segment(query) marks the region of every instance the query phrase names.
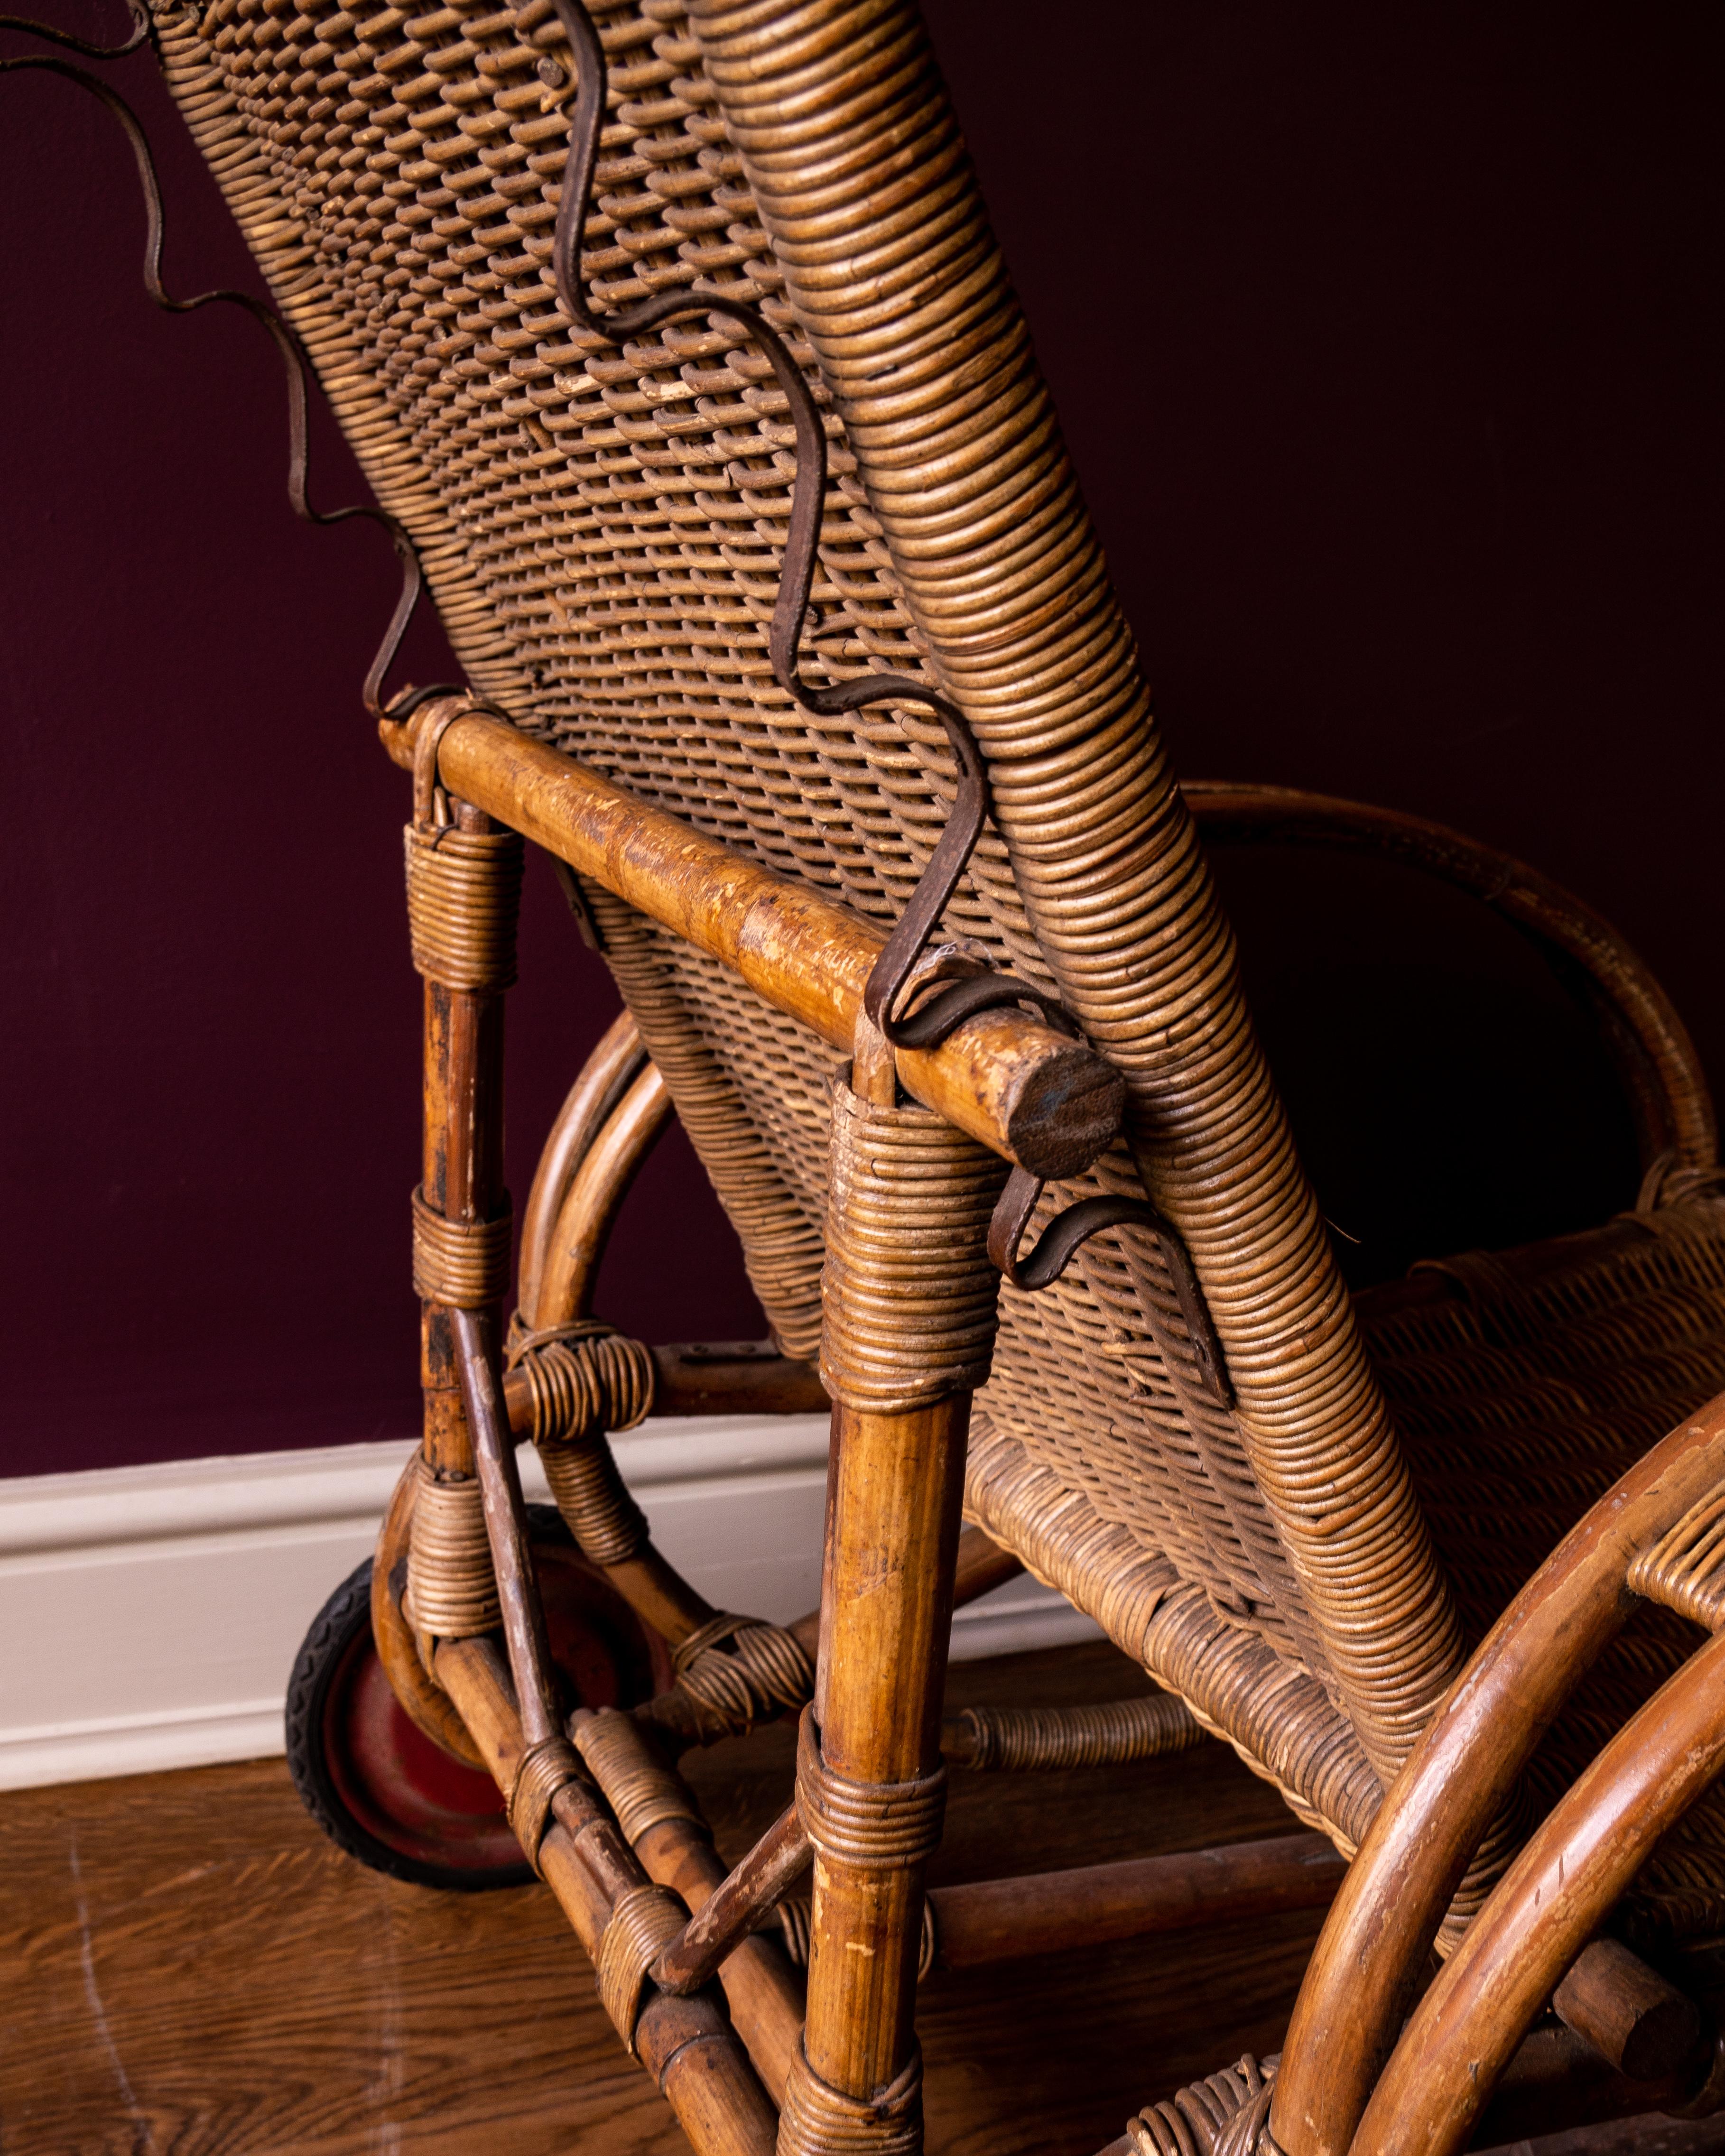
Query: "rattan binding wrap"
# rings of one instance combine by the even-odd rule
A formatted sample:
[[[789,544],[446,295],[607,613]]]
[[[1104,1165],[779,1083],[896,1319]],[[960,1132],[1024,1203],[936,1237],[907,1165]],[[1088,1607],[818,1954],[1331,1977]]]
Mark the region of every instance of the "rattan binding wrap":
[[[651,1826],[671,1820],[681,1821],[707,1835],[706,1824],[694,1794],[679,1774],[660,1765],[646,1753],[633,1718],[606,1707],[579,1721],[573,1732],[574,1746],[603,1792],[625,1839],[633,1847]]]
[[[635,2052],[635,2034],[648,1971],[663,1948],[679,1935],[687,1921],[687,1912],[670,1888],[644,1882],[625,1890],[619,1897],[600,1940],[597,1962],[597,1983],[601,2001],[632,2056]]]
[[[812,1706],[803,1708],[798,1731],[796,1800],[802,1826],[818,1856],[875,1871],[906,1870],[921,1865],[938,1845],[948,1781],[944,1763],[915,1780],[893,1784],[864,1782],[832,1769],[824,1762]]]
[[[1633,1591],[1660,1604],[1711,1632],[1725,1621],[1725,1491],[1717,1491],[1701,1502],[1671,1529],[1661,1543],[1630,1568],[1629,1583]]]
[[[412,1194],[413,1276],[415,1291],[423,1299],[459,1309],[483,1309],[498,1303],[506,1293],[510,1279],[512,1215],[506,1210],[493,1220],[471,1224],[450,1219],[428,1204],[421,1188]]]
[[[676,1681],[660,1703],[669,1727],[681,1726],[684,1707],[693,1709],[692,1722],[704,1743],[727,1735],[741,1735],[789,1710],[801,1709],[812,1696],[815,1677],[812,1659],[792,1631],[764,1620],[717,1613],[676,1645],[672,1656]]]
[[[1140,675],[921,27],[909,0],[753,0],[747,7],[628,0],[595,10],[614,73],[583,272],[601,305],[708,278],[764,306],[814,376],[831,442],[831,474],[805,651],[835,681],[887,665],[929,680],[963,707],[988,755],[996,811],[946,924],[1062,998],[1128,1080],[1136,1166],[1191,1249],[1240,1395],[1233,1414],[1200,1397],[1166,1270],[1142,1238],[1110,1233],[1040,1296],[1003,1293],[992,1379],[977,1404],[972,1507],[1349,1847],[1457,1661],[1462,1626],[1476,1632],[1624,1460],[1721,1383],[1718,1211],[1702,1201],[1651,1217],[1648,1251],[1586,1286],[1579,1320],[1480,1279],[1480,1301],[1379,1328],[1377,1360],[1408,1442],[1399,1444],[1244,1007],[1232,942],[1147,712]],[[567,125],[540,61],[567,57],[547,0],[424,14],[305,0],[216,0],[159,25],[174,90],[380,495],[419,541],[444,620],[475,688],[622,785],[882,923],[899,914],[942,828],[952,775],[938,727],[913,712],[811,719],[773,685],[765,644],[790,495],[789,429],[761,356],[696,320],[620,352],[567,332],[547,275]],[[608,959],[742,1242],[751,1276],[786,1351],[807,1358],[817,1342],[832,1055],[675,938],[588,886]],[[1708,1920],[1725,1869],[1709,1804],[1660,1856],[1658,1907],[1675,1926]],[[1654,1616],[1613,1662],[1644,1684],[1670,1662]],[[1125,1149],[1099,1163],[1090,1187],[1132,1194],[1137,1169]],[[1627,1332],[1633,1375],[1587,1358]],[[1559,1350],[1588,1369],[1578,1427]]]
[[[910,2061],[892,2086],[866,2101],[846,2096],[814,2075],[799,2042],[786,2087],[778,2143],[778,2156],[920,2156],[923,2145],[922,2095],[922,2066],[920,2049],[913,2049]]]
[[[501,1624],[501,1611],[480,1486],[475,1477],[439,1477],[421,1458],[410,1532],[405,1606],[416,1630],[436,1639],[459,1639],[484,1634]]]
[[[1133,2156],[1281,2156],[1279,2145],[1269,2131],[1269,2116],[1279,2059],[1273,2056],[1260,2061],[1248,2053],[1234,2066],[1180,2091],[1176,2097],[1148,2107],[1128,2123],[1127,2138]]]
[[[507,1366],[526,1374],[531,1410],[530,1435],[538,1448],[553,1498],[586,1558],[600,1568],[621,1564],[639,1555],[649,1539],[646,1519],[622,1480],[608,1444],[607,1432],[633,1428],[646,1418],[653,1404],[657,1375],[650,1349],[596,1320],[582,1319],[540,1332],[524,1332],[512,1323],[506,1355]]]
[[[526,1379],[531,1408],[531,1438],[540,1445],[584,1444],[597,1435],[632,1430],[648,1417],[654,1404],[657,1374],[650,1348],[598,1320],[579,1319],[540,1332],[522,1332],[518,1321],[511,1326],[506,1352],[506,1368],[521,1370]]]
[[[538,1870],[540,1848],[551,1820],[553,1803],[558,1790],[569,1782],[580,1779],[581,1768],[574,1750],[566,1738],[554,1735],[526,1751],[517,1766],[507,1794],[507,1813],[511,1826],[529,1861]]]
[[[413,964],[421,975],[455,990],[501,992],[516,981],[516,929],[525,854],[522,841],[514,832],[472,834],[454,828],[408,825],[404,831],[408,908]]]
[[[899,1414],[986,1383],[996,1330],[999,1278],[985,1250],[990,1216],[1006,1179],[1007,1164],[925,1109],[878,1106],[858,1097],[842,1078],[834,1081],[832,1111],[832,1169],[822,1291],[825,1318],[819,1357],[823,1383],[830,1398],[860,1412]]]
[[[965,1708],[959,1717],[973,1748],[963,1763],[973,1770],[1050,1771],[1095,1765],[1126,1763],[1183,1750],[1204,1741],[1208,1733],[1181,1699],[1165,1694],[1155,1694],[1091,1706],[1062,1709]]]

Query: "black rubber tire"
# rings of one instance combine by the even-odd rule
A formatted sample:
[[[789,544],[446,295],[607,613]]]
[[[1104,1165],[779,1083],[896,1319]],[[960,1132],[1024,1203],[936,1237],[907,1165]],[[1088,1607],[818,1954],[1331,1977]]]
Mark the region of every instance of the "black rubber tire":
[[[336,1783],[326,1748],[326,1712],[330,1687],[357,1636],[369,1631],[372,1564],[368,1558],[343,1581],[319,1611],[300,1646],[290,1681],[285,1712],[288,1766],[300,1799],[312,1818],[336,1847],[369,1868],[412,1883],[446,1891],[479,1892],[523,1883],[533,1875],[525,1861],[515,1870],[472,1870],[432,1865],[389,1847],[355,1817]]]
[[[526,1863],[478,1867],[430,1862],[391,1847],[358,1819],[343,1794],[327,1753],[329,1693],[361,1641],[370,1647],[372,1563],[368,1558],[333,1592],[314,1620],[296,1656],[288,1689],[285,1712],[286,1753],[290,1772],[303,1804],[326,1835],[344,1852],[370,1868],[408,1882],[445,1891],[475,1892],[525,1884],[535,1876]],[[555,1507],[530,1505],[526,1517],[531,1542],[573,1550],[572,1537]]]

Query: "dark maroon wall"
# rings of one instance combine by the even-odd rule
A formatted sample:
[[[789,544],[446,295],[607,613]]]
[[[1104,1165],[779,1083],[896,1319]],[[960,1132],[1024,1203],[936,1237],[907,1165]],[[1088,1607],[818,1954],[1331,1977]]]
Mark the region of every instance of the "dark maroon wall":
[[[408,962],[399,856],[407,782],[382,755],[357,690],[395,594],[389,546],[373,529],[310,530],[287,511],[280,368],[257,328],[232,309],[170,319],[144,302],[137,278],[142,225],[128,150],[108,116],[59,80],[0,80],[0,186],[7,203],[0,540],[7,827],[0,866],[6,1021],[0,1031],[0,1103],[13,1228],[5,1242],[0,1475],[388,1436],[415,1426],[418,1311],[408,1278],[408,1194],[418,1172],[418,981]],[[727,1225],[679,1132],[648,1168],[603,1275],[605,1313],[649,1337],[758,1336],[763,1327]],[[539,1139],[585,1054],[619,1008],[608,973],[582,945],[543,861],[528,875],[519,988],[510,1007],[509,1178],[524,1204]],[[167,276],[179,292],[258,279],[146,57],[113,71],[147,118],[172,207]],[[316,449],[315,496],[328,505],[364,497],[357,471],[327,422]],[[422,680],[451,666],[434,626],[408,656]]]
[[[1712,8],[1386,8],[937,0],[934,29],[1182,770],[1317,785],[1442,817],[1534,860],[1613,916],[1667,980],[1716,1074],[1725,1070],[1717,947],[1719,36]],[[417,982],[408,968],[398,880],[403,784],[371,739],[355,690],[392,591],[388,551],[370,531],[307,531],[284,507],[280,397],[273,359],[243,319],[159,317],[138,295],[139,218],[126,153],[106,120],[59,81],[0,81],[0,187],[4,187],[3,678],[0,1090],[8,1196],[0,1474],[398,1434],[412,1429],[414,1319],[406,1276],[406,1194],[416,1168]],[[1565,1224],[1565,1207],[1621,1202],[1632,1171],[1594,1073],[1552,1111],[1540,1089],[1568,1023],[1502,952],[1478,947],[1468,1017],[1447,961],[1392,970],[1381,921],[1404,916],[1438,949],[1452,924],[1399,893],[1260,864],[1229,871],[1270,1029],[1332,1218],[1353,1232],[1404,1193],[1427,1208],[1412,1247]],[[680,1140],[651,1168],[604,1272],[606,1314],[658,1338],[758,1328],[729,1234]],[[538,1135],[615,1000],[539,866],[530,878],[521,989],[511,1001],[511,1180],[523,1197]],[[168,273],[183,289],[250,272],[142,57],[115,71],[150,116],[174,208]],[[1463,1168],[1489,1195],[1533,1158],[1517,1210],[1444,1210]],[[322,498],[354,497],[352,466],[325,440]],[[1507,1120],[1472,1098],[1500,1076],[1523,1101]],[[1050,56],[1031,37],[1055,16],[1072,33]],[[1386,1229],[1375,1270],[1409,1255]]]

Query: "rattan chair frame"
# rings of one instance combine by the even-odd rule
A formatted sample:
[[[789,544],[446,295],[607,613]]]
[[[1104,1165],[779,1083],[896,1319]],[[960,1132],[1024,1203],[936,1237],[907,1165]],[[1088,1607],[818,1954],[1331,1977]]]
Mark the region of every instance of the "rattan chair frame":
[[[1681,1938],[1725,1914],[1725,1841],[1706,1804],[1725,1738],[1687,1623],[1711,1625],[1725,1335],[1712,1111],[1686,1034],[1658,987],[1597,916],[1518,865],[1411,819],[1277,792],[1177,788],[912,0],[622,0],[338,10],[320,0],[216,0],[152,19],[171,85],[303,348],[322,380],[405,552],[421,557],[470,681],[397,700],[380,732],[414,780],[408,911],[425,991],[424,1161],[414,1209],[425,1439],[383,1525],[372,1592],[376,1644],[403,1706],[439,1744],[495,1774],[521,1843],[594,1958],[606,2007],[701,2151],[911,2151],[921,2145],[914,1982],[942,1937],[921,1884],[948,1753],[1099,1756],[1223,1735],[1353,1866],[1317,1953],[1279,2075],[1254,2061],[1134,2121],[1122,2148],[1455,2148],[1543,2002],[1620,2068],[1680,1995],[1625,1942],[1589,1942],[1608,1918]],[[1632,1101],[1647,1174],[1636,1215],[1557,1250],[1465,1261],[1375,1304],[1345,1292],[1251,1024],[1198,833],[1378,848],[1472,891],[1535,938],[1599,1019]],[[786,1629],[713,1611],[652,1548],[603,1435],[660,1404],[801,1409],[832,1395],[834,1462],[821,1609]],[[610,1333],[588,1307],[608,1224],[674,1105],[733,1219],[781,1352],[728,1378]],[[507,1202],[501,1179],[502,1026],[520,833],[554,855],[630,1006],[574,1087],[541,1161],[506,1338]],[[1021,1563],[1060,1585],[1185,1704],[1154,1720],[942,1732],[939,1698],[951,1610]],[[637,1717],[564,1715],[548,1661],[513,1451],[532,1435],[582,1548],[676,1656],[677,1682]],[[725,1875],[673,1762],[680,1748],[800,1707],[797,1796],[762,1845]],[[949,938],[915,987],[1007,975],[1019,987],[912,1046],[876,969],[939,863],[952,803],[982,772],[993,819],[944,904]],[[1520,1571],[1415,1474],[1468,1372],[1471,1430],[1511,1433],[1543,1568],[1468,1659]],[[1106,1229],[1045,1294],[997,1293],[983,1231],[1009,1168],[1013,1248],[1040,1183],[1075,1183]],[[1042,1938],[1127,1935],[1199,1912],[1179,1869],[1041,1891]],[[1286,1907],[1333,1892],[1337,1863],[1294,1836],[1208,1865],[1238,1907]],[[1575,1776],[1594,1726],[1565,1703],[1590,1667],[1629,1720],[1529,1838],[1515,1779]],[[1570,1391],[1599,1503],[1584,1522],[1539,1417],[1557,1353],[1589,1365]],[[571,97],[596,118],[598,192],[583,223],[569,148]],[[978,1956],[1024,1918],[1024,1881],[964,1911]],[[1684,2051],[1657,2094],[1707,2103],[1720,2072]],[[807,619],[780,588],[798,529],[813,535]],[[1398,2046],[1391,2041],[1433,1941],[1450,1957]],[[1600,1306],[1629,1291],[1656,1317],[1615,1338]],[[782,1906],[809,1974],[757,1926]],[[1625,1625],[1644,1604],[1680,1626],[1649,1641]],[[375,711],[401,614],[367,685]],[[824,439],[828,485],[797,494]],[[1370,2011],[1337,2004],[1363,1969]]]

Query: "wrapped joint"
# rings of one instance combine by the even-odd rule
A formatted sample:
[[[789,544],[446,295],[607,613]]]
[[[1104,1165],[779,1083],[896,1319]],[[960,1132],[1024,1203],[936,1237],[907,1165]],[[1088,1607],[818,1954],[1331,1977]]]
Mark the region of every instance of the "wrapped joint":
[[[550,1820],[552,1803],[558,1790],[572,1781],[582,1779],[582,1768],[572,1747],[564,1737],[552,1737],[533,1747],[522,1756],[506,1797],[509,1824],[530,1863],[538,1871],[540,1849]]]
[[[625,1486],[603,1434],[597,1434],[585,1444],[545,1443],[540,1448],[547,1479],[559,1511],[588,1563],[603,1568],[624,1564],[639,1556],[649,1542],[647,1520]]]
[[[1127,1763],[1187,1749],[1207,1740],[1207,1732],[1181,1698],[1158,1693],[1091,1706],[1048,1709],[965,1709],[957,1718],[954,1741],[942,1745],[953,1764],[972,1770],[1044,1771]]]
[[[506,1363],[526,1380],[531,1416],[529,1433],[539,1448],[554,1500],[585,1557],[600,1568],[624,1564],[639,1555],[649,1542],[648,1522],[622,1480],[605,1436],[609,1430],[630,1429],[645,1419],[653,1406],[656,1373],[649,1349],[597,1321],[582,1320],[539,1332],[511,1332]]]
[[[421,1186],[413,1193],[413,1270],[415,1290],[422,1299],[459,1309],[481,1309],[497,1304],[507,1292],[511,1273],[512,1217],[507,1207],[497,1219],[480,1224],[452,1221],[430,1206]]]
[[[806,1706],[814,1690],[813,1661],[799,1640],[788,1630],[764,1621],[721,1613],[708,1620],[674,1649],[675,1681],[666,1702],[672,1703],[671,1720],[676,1720],[674,1703],[680,1700],[692,1707],[700,1743],[711,1743],[726,1735],[745,1734],[760,1723]],[[728,1651],[719,1643],[729,1640]]]
[[[978,1389],[988,1378],[995,1335],[999,1278],[986,1252],[989,1220],[1008,1174],[1007,1163],[934,1114],[916,1106],[884,1106],[861,1099],[840,1078],[834,1085],[830,1181],[823,1296],[822,1378],[830,1397],[861,1413],[897,1414],[932,1404],[950,1394]]]
[[[590,1317],[538,1332],[521,1332],[519,1312],[509,1338],[508,1367],[525,1378],[531,1419],[527,1434],[538,1448],[557,1507],[590,1565],[626,1565],[647,1548],[647,1519],[626,1488],[605,1438],[608,1430],[632,1430],[654,1410],[655,1358],[643,1344]]]
[[[688,1921],[688,1909],[670,1890],[660,1885],[642,1884],[628,1889],[618,1897],[599,1943],[597,1958],[597,1984],[601,2002],[633,2056],[648,1970],[665,1946],[680,1935]]]
[[[947,1774],[943,1764],[927,1775],[893,1784],[865,1782],[834,1771],[824,1761],[812,1706],[803,1710],[799,1727],[796,1787],[797,1807],[809,1840],[820,1857],[875,1872],[909,1869],[922,1861],[939,1843],[947,1792]]]
[[[923,2137],[922,2090],[922,2066],[920,2048],[913,2046],[909,2061],[891,2085],[865,2099],[848,2096],[814,2074],[799,2043],[787,2082],[778,2140],[778,2156],[922,2156]]]
[[[404,1608],[416,1630],[436,1639],[454,1640],[484,1635],[501,1625],[501,1609],[479,1482],[473,1477],[439,1479],[422,1458],[418,1463],[420,1481],[412,1513]]]
[[[512,1326],[506,1355],[507,1368],[521,1371],[528,1389],[531,1419],[528,1434],[536,1445],[583,1441],[594,1433],[627,1430],[649,1415],[655,1399],[656,1368],[649,1348],[597,1320],[579,1320],[536,1332],[520,1332]]]
[[[1718,1631],[1725,1622],[1725,1490],[1715,1490],[1695,1504],[1654,1547],[1641,1553],[1630,1568],[1626,1583],[1632,1592],[1659,1603],[1709,1631]]]
[[[706,1836],[709,1831],[692,1791],[679,1775],[653,1760],[632,1717],[606,1707],[581,1719],[573,1730],[573,1743],[611,1808],[622,1834],[633,1848],[652,1826],[670,1820],[685,1821]]]
[[[408,919],[413,966],[424,978],[456,991],[497,993],[516,981],[516,927],[525,856],[521,838],[514,832],[472,834],[449,825],[412,824],[404,831]]]
[[[1269,2118],[1279,2055],[1259,2060],[1247,2053],[1235,2065],[1180,2091],[1173,2098],[1148,2107],[1127,2123],[1127,2141],[1133,2156],[1193,2156],[1199,2150],[1213,2156],[1281,2156],[1278,2145],[1270,2134]]]

